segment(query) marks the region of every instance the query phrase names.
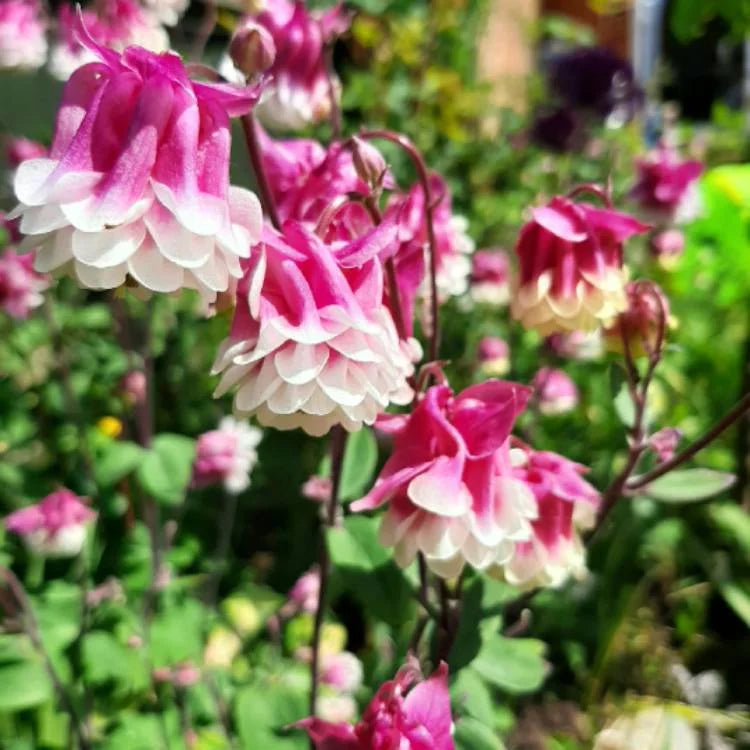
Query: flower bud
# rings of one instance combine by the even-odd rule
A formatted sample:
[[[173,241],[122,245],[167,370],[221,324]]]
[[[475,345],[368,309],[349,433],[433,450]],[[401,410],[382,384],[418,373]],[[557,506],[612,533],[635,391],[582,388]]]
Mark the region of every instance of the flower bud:
[[[681,429],[667,427],[660,430],[652,435],[649,439],[649,448],[656,454],[660,461],[664,462],[670,460],[673,456],[676,449],[683,436]]]
[[[148,385],[145,373],[139,370],[132,370],[123,376],[120,385],[120,389],[124,397],[133,404],[140,404],[146,402]]]
[[[229,53],[235,66],[239,70],[248,78],[267,70],[273,65],[276,55],[276,48],[273,38],[267,29],[252,20],[247,20],[237,28],[230,42]]]
[[[684,250],[685,242],[685,237],[683,232],[678,229],[669,229],[658,233],[653,236],[650,242],[650,250],[652,255],[665,270],[670,270],[675,267]]]
[[[545,415],[557,415],[566,413],[576,408],[579,399],[577,386],[563,370],[546,368],[539,369],[532,382],[532,386],[535,390],[540,412]]]
[[[669,318],[669,305],[667,299],[659,287],[651,282],[632,282],[626,285],[628,308],[618,316],[610,327],[604,329],[603,334],[608,348],[613,351],[622,352],[624,347],[623,340],[627,339],[629,352],[633,356],[642,356],[655,350],[661,344]]]
[[[387,165],[381,153],[370,143],[356,136],[352,136],[350,143],[353,163],[358,176],[371,187],[376,187],[381,184],[383,177],[387,170]]]
[[[509,367],[509,347],[505,341],[496,337],[483,337],[480,341],[477,350],[477,357],[482,373],[491,376],[501,376],[507,374]]]

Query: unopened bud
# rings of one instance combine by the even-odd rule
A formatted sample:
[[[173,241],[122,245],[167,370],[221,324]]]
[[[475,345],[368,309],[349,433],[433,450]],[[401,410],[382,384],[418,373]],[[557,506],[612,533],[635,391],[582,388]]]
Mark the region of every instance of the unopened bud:
[[[609,349],[621,353],[624,347],[622,340],[626,339],[631,356],[642,356],[653,352],[664,343],[664,338],[669,322],[669,302],[659,287],[651,282],[629,282],[626,287],[628,308],[618,316],[611,325],[603,330],[604,339]]]
[[[353,163],[358,176],[371,187],[376,187],[381,185],[384,176],[387,170],[387,165],[381,153],[373,146],[368,142],[354,135],[351,139],[350,146],[352,154]]]
[[[229,47],[229,54],[236,68],[248,78],[267,70],[273,65],[276,55],[276,47],[272,36],[263,26],[249,20],[242,23],[233,34]]]

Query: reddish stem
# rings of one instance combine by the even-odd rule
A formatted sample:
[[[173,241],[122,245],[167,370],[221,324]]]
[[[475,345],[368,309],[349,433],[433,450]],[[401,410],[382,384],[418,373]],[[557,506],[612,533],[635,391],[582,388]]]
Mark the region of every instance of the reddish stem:
[[[264,167],[262,154],[258,139],[254,115],[251,111],[240,118],[242,125],[249,157],[255,175],[261,202],[263,209],[274,228],[280,231],[281,225],[272,191]]]

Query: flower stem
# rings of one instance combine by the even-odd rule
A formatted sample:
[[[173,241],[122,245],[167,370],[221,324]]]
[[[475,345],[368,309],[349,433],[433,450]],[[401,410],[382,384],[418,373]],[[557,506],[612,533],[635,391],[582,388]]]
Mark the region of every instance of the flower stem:
[[[404,135],[386,130],[374,130],[372,131],[363,131],[359,134],[362,139],[382,139],[387,140],[397,145],[405,151],[414,164],[420,184],[424,194],[425,218],[427,230],[430,262],[430,310],[431,324],[429,354],[430,360],[434,361],[438,359],[440,338],[439,317],[439,304],[437,290],[437,245],[434,226],[434,211],[435,207],[427,168],[423,157],[411,140]]]
[[[281,224],[277,211],[275,202],[265,170],[261,151],[258,139],[254,114],[250,112],[240,117],[242,125],[249,157],[255,175],[262,207],[268,218],[275,229],[280,230]]]
[[[199,24],[191,50],[190,56],[192,60],[200,61],[202,57],[208,42],[215,28],[218,17],[218,11],[217,4],[212,0],[204,0],[204,12]]]
[[[318,679],[320,656],[320,640],[326,603],[326,598],[331,568],[331,562],[327,545],[326,532],[335,526],[338,504],[338,499],[344,453],[346,445],[347,433],[342,427],[338,425],[332,428],[330,438],[331,468],[331,492],[325,511],[319,566],[320,584],[318,601],[315,616],[312,643],[310,703],[310,714],[315,716],[318,690]]]

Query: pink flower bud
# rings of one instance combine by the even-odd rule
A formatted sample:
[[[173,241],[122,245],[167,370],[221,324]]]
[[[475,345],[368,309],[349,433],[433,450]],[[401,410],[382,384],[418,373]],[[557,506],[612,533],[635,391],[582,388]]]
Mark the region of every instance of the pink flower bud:
[[[299,613],[304,613],[313,614],[317,610],[320,587],[320,575],[317,567],[313,567],[299,578],[289,592],[286,603],[281,610],[281,614],[285,617],[289,617]]]
[[[34,258],[33,252],[19,256],[13,248],[8,248],[0,257],[0,308],[11,317],[19,319],[26,319],[34,308],[39,307],[43,302],[44,298],[42,294],[49,286],[49,281],[46,276],[33,270]]]
[[[512,302],[512,313],[525,327],[536,329],[543,335],[574,330],[593,330],[626,308],[625,277],[623,266],[623,243],[633,235],[644,232],[649,228],[630,216],[611,209],[599,208],[587,203],[576,203],[566,197],[556,197],[549,204],[532,209],[532,219],[522,228],[516,247],[519,263],[518,287]]]
[[[684,250],[685,242],[685,237],[683,232],[678,229],[670,229],[658,233],[653,236],[650,243],[650,249],[652,254],[667,271],[675,267]]]
[[[624,349],[623,338],[627,339],[629,351],[632,356],[642,356],[654,350],[659,344],[660,333],[665,336],[670,314],[668,300],[659,287],[654,282],[630,282],[626,288],[628,306],[603,333],[607,345],[610,350],[620,352]]]
[[[535,395],[541,412],[546,415],[557,415],[566,413],[576,408],[579,399],[577,387],[570,377],[562,370],[549,368],[541,368],[535,376],[532,382],[532,386],[535,390]]]
[[[384,158],[380,152],[369,141],[353,136],[350,140],[349,145],[352,155],[353,163],[359,177],[367,184],[371,187],[376,187],[381,185],[388,168]]]
[[[172,683],[177,687],[183,688],[192,686],[198,683],[201,678],[201,673],[199,669],[191,663],[187,662],[175,666],[172,671]]]
[[[264,72],[273,65],[276,54],[276,48],[273,37],[265,27],[249,19],[242,22],[235,31],[230,42],[229,51],[234,66],[249,79],[257,74]]]
[[[477,350],[477,358],[482,372],[490,376],[501,376],[507,373],[509,366],[509,347],[505,341],[496,337],[483,337],[480,341]]]
[[[79,554],[84,544],[88,524],[94,520],[97,514],[84,504],[81,499],[69,490],[61,489],[47,496],[38,503],[11,513],[4,520],[5,529],[21,537],[33,553],[46,557],[73,557]]]
[[[663,428],[649,437],[649,446],[656,454],[661,462],[669,461],[673,456],[680,441],[682,440],[683,434],[682,430],[675,428]]]
[[[327,502],[330,497],[332,489],[332,482],[329,477],[315,476],[311,476],[302,487],[302,495],[306,498],[320,503]]]
[[[327,654],[323,656],[320,672],[321,682],[343,693],[353,693],[361,686],[363,677],[363,668],[359,659],[353,654],[347,651],[343,651],[335,654]]]
[[[470,294],[475,302],[496,306],[502,306],[507,304],[510,296],[510,272],[507,254],[503,250],[486,249],[476,251],[472,257],[472,264]]]
[[[139,370],[132,370],[123,376],[120,385],[120,389],[124,396],[133,404],[139,404],[145,402],[147,395],[147,379],[145,373]]]

